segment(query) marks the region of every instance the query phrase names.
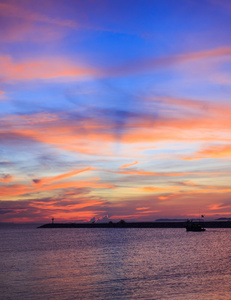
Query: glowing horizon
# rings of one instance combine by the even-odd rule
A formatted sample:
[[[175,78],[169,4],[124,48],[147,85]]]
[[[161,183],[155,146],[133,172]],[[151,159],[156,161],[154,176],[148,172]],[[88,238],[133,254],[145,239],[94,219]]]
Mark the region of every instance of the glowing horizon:
[[[49,220],[80,222],[107,217],[112,220],[123,219],[130,221],[151,221],[161,218],[179,218],[196,217],[202,214],[209,218],[231,216],[231,168],[231,138],[230,134],[231,94],[231,46],[229,29],[231,6],[227,1],[204,0],[196,2],[186,0],[142,1],[107,1],[103,0],[71,1],[23,1],[0,0],[1,36],[0,59],[0,145],[0,222],[45,222]]]

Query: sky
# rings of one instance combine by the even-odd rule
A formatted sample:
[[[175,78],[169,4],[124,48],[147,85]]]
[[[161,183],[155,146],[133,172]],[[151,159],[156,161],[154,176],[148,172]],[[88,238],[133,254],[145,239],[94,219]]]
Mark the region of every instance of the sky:
[[[191,218],[203,215],[208,218],[231,217],[231,118],[231,1],[225,0],[65,0],[0,0],[0,222],[50,222],[52,217],[58,222],[86,222],[92,219],[139,221],[153,221],[160,218]]]

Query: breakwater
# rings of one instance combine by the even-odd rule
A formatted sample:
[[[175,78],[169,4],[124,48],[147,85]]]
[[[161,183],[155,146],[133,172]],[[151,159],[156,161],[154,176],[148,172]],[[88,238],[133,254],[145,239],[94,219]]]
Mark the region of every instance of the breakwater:
[[[37,227],[40,228],[185,228],[186,224],[186,222],[130,222],[132,223],[124,222],[113,223],[109,222],[111,223],[50,223]],[[231,228],[231,221],[205,221],[207,222],[203,222],[205,228]]]

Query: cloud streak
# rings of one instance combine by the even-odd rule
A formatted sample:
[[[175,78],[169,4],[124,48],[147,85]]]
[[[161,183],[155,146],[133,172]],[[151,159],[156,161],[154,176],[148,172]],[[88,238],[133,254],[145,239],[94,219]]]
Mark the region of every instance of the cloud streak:
[[[13,176],[9,174],[2,174],[4,175],[0,175],[0,182],[7,183],[11,182],[12,180],[13,182]]]
[[[94,170],[94,168],[93,167],[89,167],[84,169],[78,170],[76,170],[66,173],[52,177],[49,178],[47,177],[39,179],[33,179],[33,183],[41,185],[48,184],[58,181],[75,176],[81,173]]]
[[[15,18],[28,20],[30,21],[46,23],[55,25],[68,27],[72,28],[76,28],[77,27],[77,23],[75,21],[71,20],[60,20],[56,18],[50,18],[49,16],[28,10],[22,7],[23,6],[14,5],[7,3],[0,3],[0,15],[15,19]]]
[[[129,164],[125,164],[120,167],[121,168],[128,168],[137,164],[138,164],[138,161],[136,161],[134,162]]]
[[[37,142],[49,145],[69,151],[74,151],[90,155],[93,154],[98,155],[113,154],[113,144],[118,142],[124,145],[135,144],[139,147],[138,143],[152,143],[177,141],[190,143],[195,142],[213,142],[215,137],[217,142],[227,143],[227,146],[219,146],[219,151],[228,154],[230,139],[229,130],[231,125],[229,117],[231,111],[230,107],[224,104],[216,105],[209,105],[205,102],[201,102],[190,100],[164,99],[162,103],[165,105],[166,101],[170,102],[179,112],[178,118],[163,114],[165,107],[159,109],[158,117],[145,113],[128,114],[124,123],[118,128],[117,121],[112,119],[110,115],[105,114],[100,110],[90,111],[76,114],[76,116],[72,114],[41,114],[14,116],[9,116],[1,120],[3,130],[0,133],[0,138],[3,143],[17,143],[25,141]],[[185,107],[189,108],[194,107],[196,111],[193,115],[190,110],[184,110]],[[204,156],[205,152],[198,152],[196,157],[199,155]],[[215,152],[210,148],[210,155]],[[190,159],[186,156],[182,156],[183,159]],[[135,165],[133,162],[130,166]]]
[[[7,81],[13,80],[22,81],[26,81],[30,80],[41,79],[45,80],[69,77],[80,78],[86,76],[91,76],[97,73],[92,69],[84,68],[80,66],[74,66],[77,64],[72,62],[68,61],[68,59],[60,57],[47,57],[26,61],[19,62],[15,62],[10,56],[2,55],[0,58],[0,62],[1,74],[2,80]]]
[[[231,52],[231,47],[227,46],[228,47],[221,47],[213,49],[208,50],[204,50],[195,52],[172,55],[161,56],[157,57],[139,60],[133,61],[117,68],[109,70],[109,74],[118,75],[126,74],[127,75],[132,74],[136,74],[140,72],[155,71],[163,68],[167,68],[177,66],[175,65],[197,62],[210,59],[215,59],[219,58],[223,60],[230,60]]]
[[[185,160],[191,160],[210,159],[230,159],[231,157],[231,145],[229,144],[224,144],[220,145],[212,145],[201,150],[196,152],[193,156],[191,156],[183,158]]]

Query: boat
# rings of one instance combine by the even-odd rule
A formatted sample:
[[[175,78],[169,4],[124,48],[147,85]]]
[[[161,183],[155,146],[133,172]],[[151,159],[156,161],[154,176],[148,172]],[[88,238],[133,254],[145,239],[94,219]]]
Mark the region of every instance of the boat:
[[[185,228],[186,228],[186,231],[205,231],[206,229],[204,227],[204,222],[199,221],[201,220],[197,221],[191,220],[187,220]]]

